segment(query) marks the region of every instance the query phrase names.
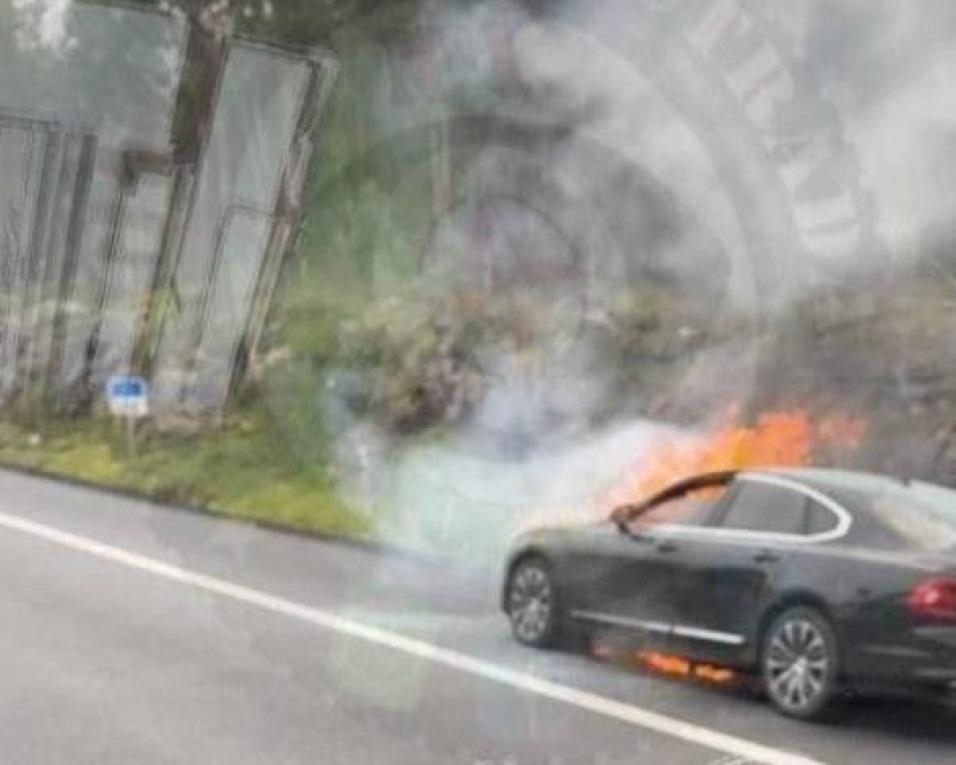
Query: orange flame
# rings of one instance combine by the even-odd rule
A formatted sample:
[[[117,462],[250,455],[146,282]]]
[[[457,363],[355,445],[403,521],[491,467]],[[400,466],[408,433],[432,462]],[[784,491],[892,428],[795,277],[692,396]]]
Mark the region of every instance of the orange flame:
[[[731,669],[706,665],[697,665],[695,669],[695,676],[702,680],[716,684],[727,684],[733,682],[737,677],[735,672]]]
[[[650,457],[644,460],[609,497],[609,505],[615,506],[645,498],[679,480],[695,474],[737,469],[808,466],[825,451],[841,450],[846,451],[857,447],[866,435],[868,424],[865,419],[844,415],[829,415],[815,419],[802,410],[772,412],[760,416],[752,427],[733,424],[737,414],[736,408],[731,408],[714,431],[702,434],[671,437],[652,450]]]
[[[687,660],[679,656],[651,651],[640,651],[635,654],[636,660],[647,667],[660,673],[682,677],[691,677],[693,665]]]
[[[716,685],[726,685],[734,682],[737,678],[737,674],[731,669],[707,664],[699,664],[677,655],[651,651],[637,651],[634,655],[634,659],[642,666],[650,670],[673,677],[696,680]]]
[[[697,681],[713,685],[729,685],[737,682],[740,677],[736,671],[727,667],[695,662],[680,655],[651,650],[640,650],[628,651],[597,640],[591,649],[595,658],[624,665],[633,669],[637,668],[680,679]]]

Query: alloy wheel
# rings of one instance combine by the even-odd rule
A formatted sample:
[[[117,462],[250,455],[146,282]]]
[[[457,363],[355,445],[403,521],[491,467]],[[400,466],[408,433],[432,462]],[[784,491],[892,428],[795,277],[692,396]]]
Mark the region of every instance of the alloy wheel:
[[[784,712],[795,716],[808,717],[816,715],[825,705],[832,693],[834,666],[832,640],[825,625],[808,613],[798,613],[779,619],[770,630],[765,647],[764,664],[764,675],[767,691],[774,704]]]
[[[552,632],[555,603],[554,589],[549,573],[542,563],[535,561],[529,561],[519,565],[512,576],[508,596],[508,609],[514,634],[519,641],[531,645],[541,646],[547,643]]]

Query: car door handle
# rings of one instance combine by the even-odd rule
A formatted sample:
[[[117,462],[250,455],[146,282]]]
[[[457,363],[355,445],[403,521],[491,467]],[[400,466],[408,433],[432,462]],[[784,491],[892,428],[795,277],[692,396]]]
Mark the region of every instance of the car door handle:
[[[672,553],[678,551],[678,545],[674,542],[669,540],[665,540],[658,543],[656,546],[657,551],[663,553]]]
[[[776,553],[769,550],[762,550],[753,555],[753,560],[757,563],[763,564],[779,562],[780,556]]]

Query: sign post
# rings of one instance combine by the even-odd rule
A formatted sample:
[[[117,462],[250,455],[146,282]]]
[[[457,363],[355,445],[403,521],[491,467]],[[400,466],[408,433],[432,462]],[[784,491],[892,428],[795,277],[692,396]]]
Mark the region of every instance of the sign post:
[[[126,424],[127,444],[129,457],[136,457],[135,436],[135,420],[148,416],[149,412],[149,385],[143,377],[129,375],[115,375],[107,382],[107,397],[110,412],[115,416],[125,418]]]

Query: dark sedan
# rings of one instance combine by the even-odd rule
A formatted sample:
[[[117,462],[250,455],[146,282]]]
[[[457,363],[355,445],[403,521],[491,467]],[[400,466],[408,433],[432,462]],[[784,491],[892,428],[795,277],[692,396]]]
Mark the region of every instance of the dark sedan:
[[[691,661],[723,665],[760,675],[769,700],[783,713],[800,718],[820,718],[843,692],[924,691],[942,695],[956,686],[956,491],[930,484],[859,473],[811,469],[713,473],[680,482],[644,502],[617,508],[609,521],[579,528],[538,530],[519,537],[508,559],[502,601],[517,640],[536,647],[553,647],[586,637],[677,654]]]

